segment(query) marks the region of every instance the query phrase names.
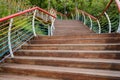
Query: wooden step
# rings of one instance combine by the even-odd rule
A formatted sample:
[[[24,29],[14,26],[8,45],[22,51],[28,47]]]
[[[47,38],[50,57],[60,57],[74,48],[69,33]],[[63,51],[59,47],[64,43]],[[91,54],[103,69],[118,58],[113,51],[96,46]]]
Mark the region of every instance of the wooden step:
[[[71,39],[66,39],[52,40],[32,40],[27,43],[31,44],[94,44],[107,43],[119,43],[120,42],[120,38],[108,38],[106,39],[103,38],[99,39],[73,39],[75,40]]]
[[[97,34],[93,33],[95,34],[81,34],[72,36],[66,35],[68,36],[38,36],[31,39],[34,40],[41,40],[41,39],[45,40],[48,39],[46,40],[51,39],[53,40],[54,39],[79,39],[84,38],[88,39],[95,38],[101,39],[102,38],[113,38],[120,37],[120,34],[116,33],[108,34]]]
[[[60,36],[60,35],[65,36],[69,36],[72,35],[70,36],[81,34],[89,33],[93,33],[93,32],[88,30],[87,28],[87,30],[83,29],[80,31],[79,32],[80,27],[78,30],[67,29],[61,30],[57,30],[55,34],[52,35],[54,36],[58,36],[56,35]]]
[[[22,49],[27,50],[119,50],[120,48],[120,44],[119,43],[117,44],[51,44],[53,45],[49,44],[27,44],[23,46],[22,45]]]
[[[54,32],[54,35],[69,35],[82,34],[89,33],[93,33],[93,31],[90,31],[88,27],[78,20],[69,20],[69,23],[68,20],[59,21],[59,20],[55,22],[55,28],[56,28]]]
[[[70,58],[68,57],[73,58],[94,58],[109,59],[120,59],[120,51],[93,51],[87,50],[89,51],[83,50],[20,50],[16,52],[15,51],[15,55],[17,55],[21,56],[19,55],[24,56],[34,56],[49,57],[65,57],[68,58],[66,57]]]
[[[61,79],[66,80],[120,80],[120,72],[118,71],[103,70],[91,69],[74,68],[59,67],[47,66],[45,66],[31,65],[19,64],[5,64],[1,65],[1,72],[4,71],[2,72],[6,71],[8,73],[17,74],[21,75],[21,74],[33,76],[46,77]]]
[[[77,58],[69,58],[53,57],[32,57],[28,56],[30,57],[26,56],[15,56],[15,58],[8,58],[6,61],[6,63],[11,63],[24,64],[39,65],[54,66],[70,67],[81,68],[97,69],[115,70],[119,70],[120,72],[120,60],[108,59],[93,59]]]
[[[0,73],[0,80],[60,80],[58,79],[52,79],[48,78],[36,77],[30,76],[18,75],[5,73]]]

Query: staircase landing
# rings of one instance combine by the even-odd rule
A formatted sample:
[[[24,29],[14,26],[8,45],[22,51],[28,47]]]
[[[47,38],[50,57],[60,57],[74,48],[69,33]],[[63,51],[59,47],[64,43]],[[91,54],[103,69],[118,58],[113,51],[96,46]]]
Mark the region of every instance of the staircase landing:
[[[56,20],[55,24],[55,28],[54,35],[56,36],[69,35],[73,35],[84,34],[93,33],[93,31],[90,31],[88,27],[81,22],[77,20]]]

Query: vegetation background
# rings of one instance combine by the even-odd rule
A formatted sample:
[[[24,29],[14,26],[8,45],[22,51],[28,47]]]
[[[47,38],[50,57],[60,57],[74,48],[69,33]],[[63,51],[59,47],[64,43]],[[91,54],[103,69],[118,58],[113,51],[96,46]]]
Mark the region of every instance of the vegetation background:
[[[31,6],[38,6],[47,10],[51,8],[53,8],[57,10],[58,12],[65,13],[65,11],[68,13],[72,12],[77,7],[79,9],[81,9],[95,16],[99,15],[102,12],[106,5],[110,0],[0,0],[0,17],[5,17],[3,16],[9,15],[14,13],[25,9]]]
[[[106,6],[110,1],[111,0],[0,0],[0,18],[4,17],[11,14],[21,11],[22,11],[29,8],[29,7],[38,6],[44,9],[48,10],[52,8],[56,9],[55,10],[64,14],[70,14],[71,16],[71,13],[75,15],[75,8],[76,8],[80,9],[96,17],[98,17],[102,12]],[[119,18],[119,14],[116,6],[114,2],[107,11],[108,14],[111,19],[110,19],[112,23],[112,29],[113,31],[111,32],[115,32],[117,30],[119,21],[118,16]],[[105,15],[99,18],[101,26],[102,26],[102,32],[104,33],[108,32],[108,22],[105,16]],[[88,24],[89,26],[89,23]]]

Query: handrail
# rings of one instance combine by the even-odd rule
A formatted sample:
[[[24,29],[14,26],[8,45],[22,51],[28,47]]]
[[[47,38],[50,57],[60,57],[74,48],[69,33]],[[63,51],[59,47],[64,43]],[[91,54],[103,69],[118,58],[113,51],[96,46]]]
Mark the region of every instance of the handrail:
[[[66,15],[61,13],[62,12],[57,12],[57,14],[59,14],[65,17],[66,17]]]
[[[104,16],[104,14],[110,6],[111,4],[114,0],[110,0],[110,1],[107,5],[103,11],[99,16],[100,18],[103,14]]]
[[[95,20],[96,22],[97,18],[90,14],[82,10],[78,10],[82,13],[82,11],[85,15],[90,17],[94,20]]]
[[[93,21],[91,20],[94,20],[97,24],[99,29],[98,32],[100,35],[101,31],[101,26],[99,21],[98,18],[97,18],[86,12],[82,10],[79,10],[79,12],[83,15],[84,19],[84,21],[83,21],[86,26],[86,17],[85,17],[86,15],[89,19],[90,23],[90,30],[92,30],[93,26]]]
[[[59,12],[54,9],[54,11],[58,14],[56,15],[60,15],[62,21],[63,16],[65,18],[67,18],[67,15],[63,14],[64,13]]]
[[[110,0],[110,1],[107,5],[105,9],[103,11],[99,16],[100,18],[103,14],[104,16],[104,14],[110,6],[114,0]],[[119,14],[120,12],[120,1],[119,0],[115,0],[116,3],[118,8]]]
[[[115,0],[116,4],[117,4],[119,13],[120,13],[120,1],[119,0]]]
[[[93,23],[91,20],[94,20],[94,23],[98,23],[94,25],[95,27],[97,25],[99,28],[98,29],[96,28],[92,29],[96,31],[95,32],[99,33],[104,32],[108,32],[109,33],[116,31],[115,27],[118,27],[118,30],[120,30],[120,18],[119,18],[120,17],[120,1],[118,0],[111,0],[110,1],[106,6],[100,15],[99,15],[95,17],[92,15],[84,11],[80,10],[79,9],[79,14],[80,12],[83,17],[82,20],[83,21],[85,22],[83,23],[89,26],[91,26],[90,31],[93,27]],[[116,16],[118,18],[117,19],[118,20],[113,22],[113,20],[117,20],[116,19],[115,17],[113,17],[113,15],[108,12],[110,8],[111,6],[112,8],[111,4],[114,2],[112,1],[115,1],[116,4],[118,9],[118,12],[116,11],[117,12],[115,13],[119,13],[119,15],[117,14],[116,15],[118,15],[119,17]],[[104,22],[104,26],[102,23],[102,19],[105,20],[107,20],[105,21],[109,23],[105,23]],[[107,29],[108,30],[104,31],[105,27]],[[115,25],[114,24],[116,23],[114,22],[118,23]],[[90,22],[85,21],[87,20]],[[114,28],[114,31],[113,30],[112,28]],[[107,27],[108,25],[109,27],[110,28]],[[97,32],[96,30],[97,29]]]
[[[14,54],[13,53],[19,48],[27,41],[31,39],[32,37],[37,35],[38,33],[42,34],[37,30],[40,30],[42,24],[43,24],[40,20],[36,19],[38,17],[42,19],[43,21],[48,22],[50,21],[50,23],[48,23],[46,29],[49,33],[50,34],[46,33],[47,34],[51,36],[53,35],[53,31],[55,28],[54,24],[56,17],[56,12],[53,10],[50,11],[50,13],[45,10],[42,9],[38,7],[33,7],[33,8],[22,11],[8,16],[3,18],[0,18],[0,29],[1,27],[0,34],[1,32],[0,37],[0,57],[2,57],[8,52],[10,52],[9,56],[14,57]],[[0,61],[1,63],[1,59]]]
[[[0,22],[13,18],[17,16],[22,15],[29,12],[36,10],[38,10],[45,13],[45,14],[49,14],[47,15],[54,17],[55,18],[57,17],[53,15],[42,9],[38,7],[33,7],[33,8],[20,12],[16,13],[6,17],[2,18],[0,18]]]
[[[114,0],[110,0],[110,1],[107,5],[105,9],[103,11],[99,16],[100,18],[103,14],[104,16],[104,14],[110,6],[111,4]],[[80,10],[80,11],[85,13],[85,15],[90,16],[92,19],[97,20],[97,18],[88,13],[84,11]],[[116,3],[118,7],[118,11],[120,12],[120,1],[119,0],[115,0]]]

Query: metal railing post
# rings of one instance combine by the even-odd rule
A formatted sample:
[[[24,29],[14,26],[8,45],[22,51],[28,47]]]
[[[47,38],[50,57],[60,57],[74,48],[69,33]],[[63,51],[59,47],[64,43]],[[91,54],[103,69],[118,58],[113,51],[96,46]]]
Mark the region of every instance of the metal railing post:
[[[48,19],[48,15],[46,13],[46,19],[45,19],[47,23]]]
[[[33,16],[32,24],[32,28],[34,36],[38,36],[36,35],[35,26],[35,18],[37,11],[38,10],[35,10]]]
[[[62,14],[61,16],[61,20],[63,20]]]
[[[51,33],[50,36],[54,35],[53,34],[53,22],[51,23],[50,32]]]
[[[78,11],[78,21],[80,17],[80,16]]]
[[[76,20],[79,20],[79,13],[77,9],[76,12]]]
[[[12,49],[11,38],[11,30],[13,22],[13,17],[12,19],[11,17],[9,26],[8,31],[8,45],[10,54],[13,59],[14,57]]]
[[[104,13],[108,21],[109,27],[109,33],[111,33],[111,22],[109,17],[107,13],[106,12]]]
[[[63,20],[63,17],[61,15],[61,20]]]
[[[76,19],[77,21],[78,19],[78,14],[77,13],[78,13],[76,9]]]
[[[43,12],[41,12],[41,17],[43,20],[44,17]]]
[[[51,37],[53,34],[53,30],[55,29],[54,24],[54,18],[52,18],[51,29]]]
[[[51,36],[51,28],[49,24],[48,27],[48,36]]]
[[[71,14],[72,18],[72,20],[74,20],[74,16],[75,15]]]
[[[120,12],[119,15],[119,24],[117,32],[120,33]]]
[[[99,29],[99,34],[101,34],[101,26],[99,20],[97,20],[98,25]]]
[[[82,14],[84,18],[84,21],[83,19],[84,22],[84,26],[86,24],[86,20],[85,15],[82,11]]]
[[[91,17],[89,15],[90,22],[91,24],[90,29],[91,31],[93,27],[93,23]]]

